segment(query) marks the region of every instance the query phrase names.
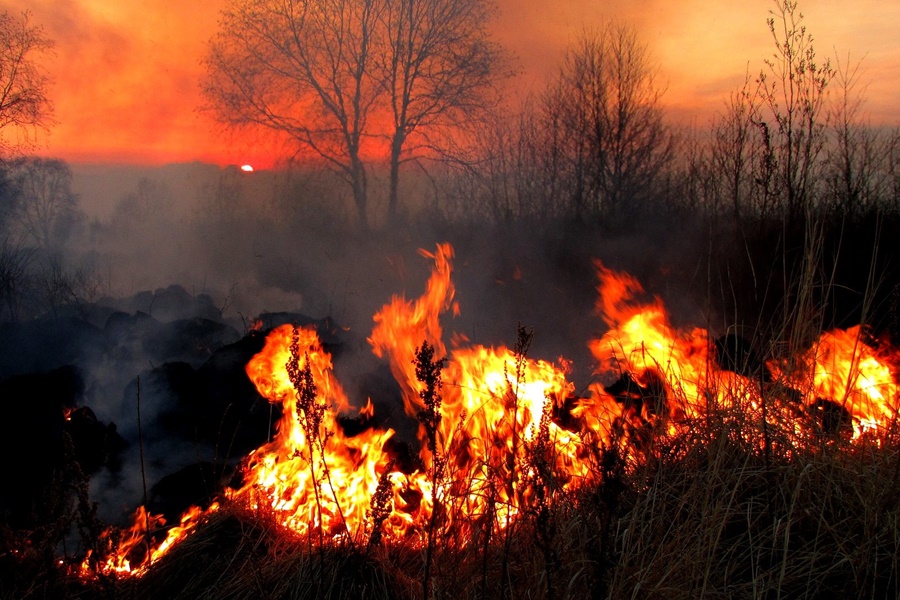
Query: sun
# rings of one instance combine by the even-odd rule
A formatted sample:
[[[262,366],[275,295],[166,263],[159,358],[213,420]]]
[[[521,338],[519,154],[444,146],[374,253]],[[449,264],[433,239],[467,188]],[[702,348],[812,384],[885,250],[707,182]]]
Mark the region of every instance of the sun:
[[[243,172],[245,172],[249,173],[254,171],[254,169],[252,165],[248,164],[245,164],[240,167]]]

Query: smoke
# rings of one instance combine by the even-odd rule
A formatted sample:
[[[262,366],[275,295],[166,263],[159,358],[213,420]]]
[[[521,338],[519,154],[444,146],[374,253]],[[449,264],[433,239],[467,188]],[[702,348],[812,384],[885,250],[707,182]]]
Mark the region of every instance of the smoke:
[[[134,203],[135,190],[142,185],[139,178],[110,211],[108,199],[99,206],[90,204],[105,181],[92,172],[92,180],[79,190],[86,212],[96,215],[93,237],[81,250],[92,255],[104,277],[106,296],[120,297],[179,284],[190,294],[204,295],[223,320],[238,331],[244,331],[255,316],[265,312],[298,312],[317,319],[328,317],[345,329],[346,353],[368,357],[373,314],[396,293],[412,298],[421,294],[430,271],[430,262],[416,254],[418,248],[433,249],[436,243],[448,241],[455,246],[454,276],[461,313],[458,317],[445,316],[445,330],[488,345],[510,342],[519,323],[535,328],[535,348],[550,359],[580,351],[601,325],[593,310],[596,281],[593,259],[630,271],[647,282],[650,289],[661,289],[681,274],[690,285],[697,262],[689,234],[677,231],[660,236],[661,224],[645,223],[638,229],[647,233],[616,237],[589,229],[567,231],[544,223],[518,223],[513,226],[448,225],[439,218],[415,217],[412,226],[361,235],[351,220],[352,210],[339,182],[322,173],[258,171],[250,174],[196,164],[170,166],[151,171],[110,171],[110,181],[121,187],[121,175],[154,179],[155,185],[144,185],[145,199]],[[139,309],[159,318],[161,306],[152,304],[152,293]],[[672,290],[670,302],[683,305],[681,290]],[[137,304],[123,310],[138,310]]]
[[[461,339],[488,346],[513,344],[518,323],[535,331],[529,356],[554,361],[562,357],[572,362],[571,378],[580,392],[591,382],[593,365],[586,342],[606,329],[594,309],[597,279],[594,260],[629,271],[693,319],[700,313],[690,288],[698,254],[685,231],[666,231],[666,223],[641,222],[638,235],[618,236],[565,223],[519,221],[505,224],[450,221],[423,196],[412,193],[406,198],[407,223],[362,234],[354,223],[351,201],[334,175],[313,171],[242,171],[194,163],[155,168],[73,167],[76,188],[88,220],[66,248],[67,268],[77,264],[95,285],[70,288],[76,304],[56,307],[56,319],[46,316],[13,327],[20,334],[7,345],[17,351],[3,354],[3,373],[42,372],[68,364],[76,364],[85,381],[84,401],[102,422],[113,422],[127,445],[118,456],[118,467],[93,474],[91,490],[105,520],[120,521],[167,477],[186,468],[208,469],[221,479],[248,452],[267,440],[278,410],[258,398],[243,373],[243,367],[262,346],[262,335],[247,335],[259,322],[265,329],[287,322],[314,323],[334,359],[336,375],[356,408],[374,402],[378,426],[395,428],[401,440],[415,442],[416,423],[404,414],[399,389],[385,362],[373,356],[368,341],[375,313],[396,294],[412,299],[423,293],[432,265],[416,251],[447,241],[455,247],[453,279],[460,313],[443,315],[444,340]],[[372,183],[373,215],[385,211],[377,172]],[[686,287],[670,287],[673,281],[686,282]]]

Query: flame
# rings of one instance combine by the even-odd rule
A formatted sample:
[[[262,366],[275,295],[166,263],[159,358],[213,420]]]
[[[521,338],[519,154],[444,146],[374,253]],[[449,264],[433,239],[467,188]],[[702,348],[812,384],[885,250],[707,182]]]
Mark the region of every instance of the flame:
[[[656,297],[640,300],[646,295],[640,283],[630,275],[613,271],[597,263],[599,277],[597,310],[610,328],[603,336],[588,343],[597,364],[595,372],[598,381],[591,385],[589,397],[581,401],[575,412],[604,441],[609,441],[622,418],[654,425],[665,424],[670,426],[676,422],[696,418],[705,412],[710,392],[714,390],[715,368],[711,362],[709,338],[706,331],[696,328],[689,331],[677,331],[671,325],[661,300]],[[630,405],[609,393],[600,380],[625,375],[639,387],[639,400]]]
[[[414,416],[424,407],[419,396],[421,385],[417,382],[413,363],[416,349],[424,341],[435,347],[437,356],[446,356],[446,350],[442,340],[442,330],[439,320],[440,315],[453,306],[455,289],[451,281],[453,250],[449,244],[439,244],[434,254],[420,249],[420,255],[434,260],[434,269],[427,283],[425,292],[417,301],[408,301],[402,296],[393,296],[391,300],[374,318],[376,325],[369,339],[375,355],[382,358],[387,357],[394,377],[402,387],[406,414]]]
[[[421,399],[424,385],[417,377],[414,360],[417,348],[423,341],[433,346],[436,356],[446,357],[443,392],[437,433],[437,452],[447,463],[437,490],[432,487],[436,482],[422,482],[422,474],[433,471],[436,458],[427,446],[425,425],[419,427],[424,468],[417,479],[419,489],[426,499],[422,518],[427,520],[436,497],[449,508],[444,515],[449,521],[460,514],[470,521],[477,521],[491,515],[501,527],[517,514],[524,490],[516,481],[524,467],[529,444],[534,442],[544,414],[572,393],[572,383],[566,382],[564,366],[528,359],[506,348],[462,347],[468,340],[462,336],[453,336],[455,350],[447,357],[438,316],[451,309],[459,311],[453,303],[454,288],[450,279],[452,248],[444,243],[434,253],[420,252],[423,256],[433,259],[435,264],[424,295],[413,303],[397,296],[375,316],[376,327],[369,340],[376,355],[388,359],[395,377],[401,385],[406,413],[415,417],[427,408]],[[549,422],[547,435],[552,439],[558,461],[570,465],[575,463],[572,453],[573,434]],[[506,486],[497,485],[500,481],[513,483]]]
[[[711,352],[711,344],[707,331],[698,328],[682,331],[673,329],[660,298],[647,298],[643,287],[630,275],[614,272],[597,263],[599,279],[597,309],[611,328],[600,338],[588,344],[598,364],[596,372],[597,377],[626,375],[638,388],[636,401],[631,403],[624,397],[613,397],[601,383],[592,384],[590,396],[580,402],[576,412],[593,430],[608,438],[624,422],[644,427],[663,425],[667,433],[676,433],[713,409],[739,410],[752,419],[762,419],[792,431],[795,436],[803,433],[792,406],[799,392],[801,409],[813,417],[821,408],[824,399],[847,411],[856,438],[865,432],[887,427],[895,422],[899,397],[896,372],[890,367],[898,353],[880,353],[862,340],[861,327],[824,332],[816,343],[791,361],[770,361],[766,364],[774,383],[766,382],[763,376],[751,378],[721,369]]]
[[[882,355],[863,340],[863,329],[858,325],[845,330],[838,329],[823,333],[815,344],[799,355],[793,365],[783,365],[773,361],[770,368],[781,375],[786,384],[801,392],[807,406],[811,406],[822,400],[827,400],[847,411],[852,419],[853,437],[858,437],[867,431],[873,431],[895,423],[897,418],[897,402],[900,398],[900,387],[890,365],[891,357]]]
[[[333,374],[330,354],[323,350],[314,329],[285,325],[270,332],[262,351],[251,360],[246,369],[251,381],[265,398],[283,405],[283,415],[275,440],[252,453],[247,467],[244,486],[232,494],[230,498],[248,500],[253,508],[264,506],[272,510],[282,525],[302,535],[315,531],[333,538],[348,535],[354,538],[365,531],[370,500],[390,460],[382,448],[394,431],[370,429],[352,437],[345,436],[336,418],[350,407],[345,394]],[[288,371],[291,364],[311,374],[311,396],[306,405]]]
[[[118,540],[111,539],[116,530],[111,529],[104,532],[100,540],[102,544],[113,545],[105,559],[95,566],[92,552],[88,552],[80,568],[82,574],[90,575],[96,572],[104,575],[135,576],[143,575],[151,565],[164,555],[177,543],[190,535],[201,521],[219,509],[219,503],[214,502],[205,511],[198,507],[190,507],[182,516],[178,525],[165,529],[165,519],[160,515],[149,515],[145,507],[141,506],[134,513],[132,527],[118,533]],[[164,531],[166,535],[160,539],[157,534]]]
[[[469,521],[493,516],[497,528],[504,528],[520,511],[529,494],[527,479],[533,467],[530,455],[543,425],[549,446],[547,450],[556,470],[567,475],[566,479],[586,476],[576,457],[579,438],[549,419],[554,407],[561,406],[573,392],[573,385],[567,381],[564,365],[526,358],[511,349],[475,347],[453,351],[444,374],[451,385],[445,386],[439,437],[442,442],[442,454],[451,461],[441,494],[446,501],[460,508],[450,514],[463,514]]]
[[[619,448],[635,459],[656,440],[688,431],[697,420],[721,410],[751,425],[742,435],[755,444],[753,423],[782,423],[790,436],[804,435],[803,419],[815,418],[824,399],[845,410],[852,420],[854,436],[893,424],[900,395],[893,363],[898,355],[866,345],[860,327],[823,333],[817,343],[789,362],[769,361],[767,375],[746,376],[720,368],[707,330],[674,328],[660,298],[648,296],[636,278],[598,265],[597,311],[610,329],[588,344],[596,362],[595,379],[583,397],[576,397],[566,358],[551,362],[526,356],[531,333],[521,327],[514,348],[472,345],[466,336],[453,333],[450,353],[443,342],[442,315],[459,312],[451,279],[453,247],[441,243],[433,252],[419,251],[434,264],[423,295],[413,301],[397,295],[374,316],[375,325],[369,340],[375,355],[386,360],[401,387],[406,415],[419,421],[419,467],[401,471],[390,448],[394,430],[371,427],[347,436],[340,420],[353,410],[314,329],[285,325],[270,332],[263,349],[245,368],[260,395],[284,408],[275,438],[251,454],[244,465],[242,486],[224,493],[227,501],[270,512],[285,530],[321,543],[370,541],[379,538],[422,545],[429,526],[455,532],[441,543],[467,543],[475,532],[505,530],[548,489],[575,490],[602,475],[591,461],[600,448]],[[94,568],[100,572],[140,575],[218,506],[206,510],[193,509],[147,553],[148,531],[161,529],[162,521],[139,508],[133,528],[123,533],[107,561]],[[370,425],[376,412],[368,399],[358,416]]]

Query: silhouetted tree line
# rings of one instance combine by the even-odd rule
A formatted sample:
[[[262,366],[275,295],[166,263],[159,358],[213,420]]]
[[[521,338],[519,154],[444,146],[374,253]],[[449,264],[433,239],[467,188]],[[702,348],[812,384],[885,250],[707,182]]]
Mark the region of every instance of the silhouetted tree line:
[[[872,210],[898,210],[898,156],[900,129],[869,124],[865,117],[858,64],[838,64],[818,57],[795,2],[777,2],[768,22],[775,50],[755,77],[748,77],[742,88],[733,92],[707,128],[677,128],[666,122],[661,100],[664,92],[647,50],[630,27],[614,25],[584,33],[568,51],[556,77],[543,91],[530,97],[519,114],[500,123],[480,139],[478,159],[447,181],[447,207],[456,213],[496,220],[557,217],[617,228],[640,227],[643,220],[684,213],[747,226],[752,220],[782,220],[797,224],[812,216],[835,215],[854,218]]]
[[[0,321],[15,320],[41,312],[54,312],[58,307],[84,301],[85,288],[94,287],[93,275],[81,268],[69,256],[69,241],[83,228],[85,219],[77,196],[72,190],[72,172],[64,160],[19,156],[0,165]]]

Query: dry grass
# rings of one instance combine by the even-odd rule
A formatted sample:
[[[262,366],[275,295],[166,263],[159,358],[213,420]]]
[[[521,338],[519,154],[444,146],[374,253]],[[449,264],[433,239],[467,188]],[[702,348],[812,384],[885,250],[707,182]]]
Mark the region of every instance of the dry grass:
[[[632,598],[636,599],[721,598],[900,598],[900,431],[891,428],[851,441],[841,432],[828,434],[813,412],[797,411],[796,418],[809,420],[801,436],[791,424],[778,422],[787,413],[777,400],[784,390],[771,389],[763,393],[771,414],[750,410],[737,401],[730,409],[711,405],[704,418],[679,428],[677,434],[657,436],[630,455],[598,446],[590,458],[597,484],[567,492],[551,479],[531,482],[540,491],[512,527],[487,537],[477,526],[462,532],[434,522],[434,530],[419,532],[419,540],[432,539],[432,545],[392,540],[319,545],[319,535],[302,539],[279,528],[272,515],[232,503],[223,508],[139,578],[85,582],[48,569],[3,569],[2,598],[267,599],[333,598],[411,599],[518,598]],[[816,337],[826,320],[820,300],[834,284],[834,274],[822,268],[822,232],[813,228],[805,233],[801,259],[783,268],[789,294],[767,330],[759,326],[753,342],[768,357],[790,355]],[[765,295],[771,282],[761,282],[759,293]],[[863,295],[863,314],[868,311],[868,295]]]
[[[687,457],[671,460],[663,457],[641,468],[634,478],[643,477],[643,490],[634,479],[629,490],[629,507],[617,523],[618,560],[610,581],[610,597],[653,598],[894,598],[900,590],[896,557],[900,535],[896,480],[900,463],[896,444],[887,439],[865,440],[852,446],[835,440],[818,447],[795,447],[789,460],[786,454],[767,463],[761,453],[749,453],[722,436],[691,448]]]
[[[797,437],[774,439],[768,461],[757,442],[738,430],[754,426],[730,414],[717,414],[676,437],[661,438],[637,463],[617,455],[624,469],[608,471],[605,483],[573,493],[555,492],[541,522],[532,513],[521,518],[510,540],[497,534],[487,546],[475,540],[468,546],[441,545],[440,538],[454,532],[437,531],[429,580],[430,599],[493,598],[886,598],[900,595],[900,435],[887,431],[854,442],[828,437],[797,445]],[[299,539],[278,527],[270,516],[231,504],[219,512],[139,578],[107,581],[66,589],[70,597],[96,598],[239,599],[361,598],[422,598],[427,548],[394,541],[371,548],[359,543],[328,546],[320,553],[315,540]]]

